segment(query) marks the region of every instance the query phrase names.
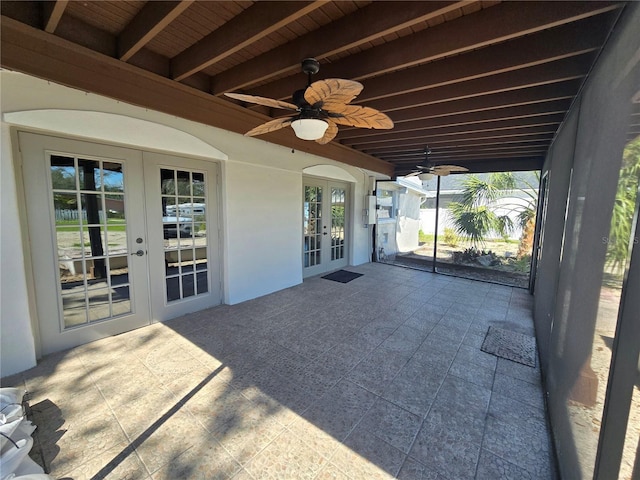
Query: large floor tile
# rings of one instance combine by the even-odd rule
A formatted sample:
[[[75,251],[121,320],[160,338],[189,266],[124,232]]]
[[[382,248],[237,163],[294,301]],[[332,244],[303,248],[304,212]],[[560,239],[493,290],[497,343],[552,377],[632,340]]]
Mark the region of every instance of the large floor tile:
[[[490,325],[513,326],[521,331],[531,329],[531,297],[519,290],[379,264],[366,264],[352,269],[364,275],[346,285],[313,276],[300,285],[237,305],[212,308],[45,357],[37,367],[2,381],[24,386],[30,391],[33,421],[37,426],[38,459],[58,478],[169,479],[387,479],[460,480],[504,478],[553,480],[555,473],[538,368],[534,369],[488,355],[479,349]]]

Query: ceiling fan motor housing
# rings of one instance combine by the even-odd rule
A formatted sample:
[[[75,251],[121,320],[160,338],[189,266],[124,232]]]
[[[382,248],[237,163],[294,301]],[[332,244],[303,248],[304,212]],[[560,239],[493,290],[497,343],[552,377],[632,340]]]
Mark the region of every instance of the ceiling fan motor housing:
[[[305,100],[304,95],[306,88],[304,89],[300,89],[295,91],[292,96],[292,103],[300,108],[302,108],[309,105],[307,101]]]
[[[319,70],[320,66],[318,61],[316,59],[312,58],[305,58],[302,62],[302,72],[308,75],[312,75],[316,74]]]

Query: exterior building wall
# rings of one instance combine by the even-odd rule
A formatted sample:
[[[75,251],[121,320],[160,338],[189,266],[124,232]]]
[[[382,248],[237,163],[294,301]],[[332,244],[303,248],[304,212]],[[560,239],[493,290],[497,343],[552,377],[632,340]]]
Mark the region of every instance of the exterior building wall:
[[[302,282],[302,178],[304,168],[326,164],[343,170],[356,181],[350,183],[350,264],[356,265],[370,261],[370,231],[365,225],[360,214],[364,208],[365,195],[370,191],[373,173],[320,157],[269,143],[259,138],[252,138],[87,93],[14,72],[2,71],[2,114],[52,109],[69,111],[50,132],[59,136],[73,136],[95,140],[93,134],[85,133],[74,112],[95,112],[118,115],[145,125],[156,125],[158,130],[174,132],[177,145],[183,131],[202,144],[200,148],[185,146],[174,151],[166,138],[158,138],[159,150],[206,158],[207,149],[223,152],[219,180],[220,206],[222,280],[224,302],[231,304],[264,295]],[[2,130],[2,262],[1,377],[29,368],[35,364],[37,345],[32,329],[38,324],[29,309],[31,294],[27,285],[30,274],[28,242],[19,236],[26,236],[23,207],[16,197],[21,186],[15,182],[13,170],[20,160],[13,157],[9,126],[3,115]],[[136,147],[142,134],[132,129],[123,129],[107,116],[103,130],[120,131],[122,140],[111,139],[115,143]],[[153,148],[145,140],[139,149]],[[98,138],[99,142],[110,143],[110,139]]]
[[[30,309],[25,271],[25,260],[22,248],[21,220],[17,209],[19,194],[16,187],[14,166],[12,162],[11,142],[8,126],[2,125],[1,133],[0,179],[1,183],[0,194],[1,219],[0,230],[0,253],[1,257],[0,280],[0,376],[24,370],[35,364],[36,356],[34,338],[30,321]]]

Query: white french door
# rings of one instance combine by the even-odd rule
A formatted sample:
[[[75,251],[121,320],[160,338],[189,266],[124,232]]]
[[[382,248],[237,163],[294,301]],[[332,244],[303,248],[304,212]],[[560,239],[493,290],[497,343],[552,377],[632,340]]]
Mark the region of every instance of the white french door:
[[[303,259],[304,277],[315,275],[337,269],[348,265],[348,233],[347,229],[348,221],[348,184],[305,177],[303,187]]]
[[[149,153],[133,149],[21,132],[19,138],[22,154],[28,228],[42,353],[46,354],[126,331],[220,303],[220,289],[217,256],[217,206],[215,202],[216,164]]]
[[[153,320],[162,321],[219,304],[221,300],[220,272],[218,258],[218,231],[215,187],[217,183],[217,165],[207,161],[178,158],[168,155],[145,152],[144,159],[145,189],[149,255],[151,260],[149,267],[150,277],[155,284],[152,288],[151,303],[151,312]]]

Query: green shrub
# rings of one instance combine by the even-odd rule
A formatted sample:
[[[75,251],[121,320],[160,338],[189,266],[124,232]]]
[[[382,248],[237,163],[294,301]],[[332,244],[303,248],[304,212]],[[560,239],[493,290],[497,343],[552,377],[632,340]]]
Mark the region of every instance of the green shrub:
[[[459,241],[459,237],[455,230],[455,229],[448,227],[444,229],[444,231],[443,240],[445,244],[451,246],[451,247],[455,247],[457,246]]]
[[[419,237],[419,243],[426,243],[433,242],[434,238],[434,234],[427,234],[420,229],[418,233]]]

